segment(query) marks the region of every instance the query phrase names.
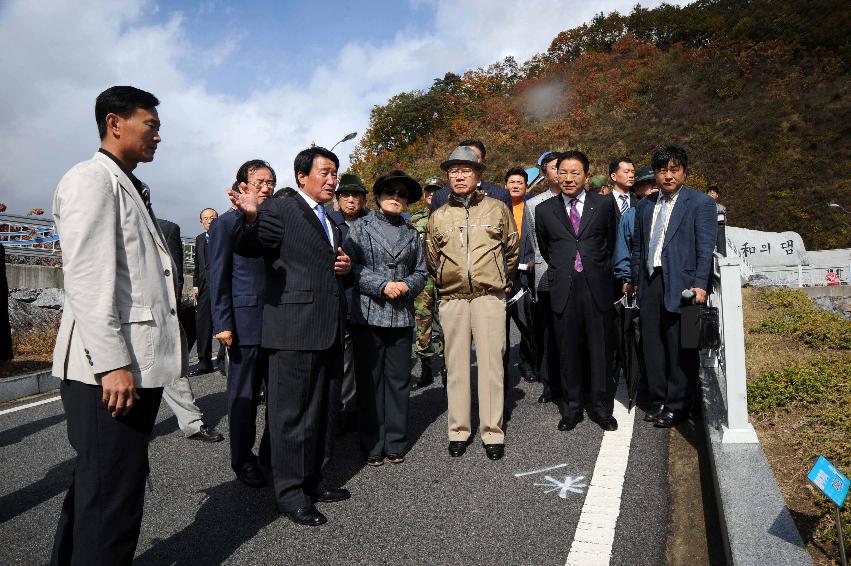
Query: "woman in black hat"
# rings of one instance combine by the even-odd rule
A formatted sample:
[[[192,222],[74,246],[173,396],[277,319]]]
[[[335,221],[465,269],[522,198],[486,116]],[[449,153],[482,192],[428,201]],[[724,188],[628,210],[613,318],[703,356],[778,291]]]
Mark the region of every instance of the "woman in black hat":
[[[362,447],[367,455],[367,464],[374,466],[382,466],[385,456],[394,464],[403,463],[407,445],[407,417],[410,382],[412,335],[414,320],[413,300],[425,285],[427,274],[422,243],[415,230],[406,223],[402,215],[409,205],[419,201],[423,193],[420,185],[403,171],[393,170],[378,178],[372,188],[379,208],[353,223],[344,248],[351,259],[354,289],[351,308],[351,333],[354,344],[359,421]]]

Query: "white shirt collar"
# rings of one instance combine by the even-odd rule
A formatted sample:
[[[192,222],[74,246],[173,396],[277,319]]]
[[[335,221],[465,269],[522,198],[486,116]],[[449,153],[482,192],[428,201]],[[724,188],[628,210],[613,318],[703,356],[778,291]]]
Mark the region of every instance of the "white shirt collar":
[[[298,189],[297,192],[305,201],[309,206],[311,209],[315,209],[315,207],[319,204],[308,195],[300,189]]]
[[[583,189],[581,193],[575,197],[569,197],[563,193],[561,193],[565,203],[569,205],[572,200],[577,199],[578,203],[584,205],[585,195],[586,197],[586,191]]]

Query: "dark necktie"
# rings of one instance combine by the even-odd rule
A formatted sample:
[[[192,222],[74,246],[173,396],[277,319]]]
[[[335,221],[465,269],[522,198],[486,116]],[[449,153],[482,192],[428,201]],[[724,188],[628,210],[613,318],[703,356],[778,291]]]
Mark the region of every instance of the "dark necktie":
[[[620,213],[623,214],[629,207],[628,199],[628,195],[619,195],[620,203]]]
[[[571,199],[569,218],[575,234],[578,236],[580,223],[580,215],[577,207],[578,199]],[[584,268],[583,267],[580,255],[579,250],[577,249],[574,261],[574,268],[576,272],[582,272]]]

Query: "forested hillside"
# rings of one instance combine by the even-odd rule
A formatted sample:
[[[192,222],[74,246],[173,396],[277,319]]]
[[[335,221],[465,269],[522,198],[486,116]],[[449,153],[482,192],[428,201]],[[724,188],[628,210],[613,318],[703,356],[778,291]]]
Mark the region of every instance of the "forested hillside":
[[[802,235],[809,249],[851,247],[851,215],[826,205],[834,201],[851,211],[851,89],[849,84],[851,4],[842,0],[701,0],[683,8],[666,5],[650,10],[636,6],[630,15],[601,14],[588,24],[556,35],[548,51],[520,64],[510,58],[460,76],[450,73],[435,80],[428,90],[400,93],[372,111],[369,129],[353,155],[353,168],[369,183],[380,173],[398,165],[419,179],[441,173],[438,164],[462,138],[480,138],[488,148],[486,179],[501,183],[503,172],[513,165],[531,166],[544,150],[578,148],[590,155],[593,175],[605,173],[609,158],[628,154],[640,165],[647,164],[655,147],[676,142],[688,150],[692,163],[688,184],[701,189],[711,184],[721,187],[730,224],[762,230],[795,230]]]

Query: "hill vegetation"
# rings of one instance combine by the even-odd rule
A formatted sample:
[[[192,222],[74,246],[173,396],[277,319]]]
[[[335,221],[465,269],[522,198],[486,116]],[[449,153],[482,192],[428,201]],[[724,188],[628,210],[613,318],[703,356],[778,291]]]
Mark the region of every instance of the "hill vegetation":
[[[647,164],[654,149],[666,143],[679,143],[688,150],[692,163],[688,184],[700,189],[717,184],[722,190],[730,224],[761,230],[800,232],[809,249],[851,247],[851,216],[826,204],[835,201],[851,211],[851,193],[848,176],[851,169],[851,90],[849,82],[851,7],[841,0],[701,0],[683,8],[666,5],[651,10],[636,6],[630,14],[600,14],[588,24],[557,34],[548,50],[521,64],[510,57],[484,68],[435,79],[430,89],[400,93],[372,110],[369,128],[352,157],[353,169],[370,182],[389,168],[400,167],[419,179],[441,174],[438,165],[461,138],[481,138],[488,148],[486,180],[501,182],[503,173],[513,165],[532,165],[545,150],[579,148],[592,159],[592,175],[605,174],[609,159],[628,154],[640,165]]]

